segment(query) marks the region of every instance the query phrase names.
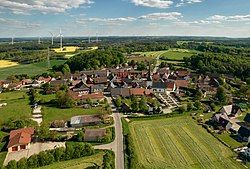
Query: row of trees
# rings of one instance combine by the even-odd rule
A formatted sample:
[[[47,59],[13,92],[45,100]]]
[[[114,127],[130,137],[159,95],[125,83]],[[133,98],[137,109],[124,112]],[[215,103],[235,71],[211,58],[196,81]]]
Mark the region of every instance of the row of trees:
[[[116,66],[125,62],[125,58],[123,54],[120,52],[113,50],[95,50],[97,51],[84,52],[70,58],[66,63],[69,67],[72,72],[85,70],[98,69],[102,67],[112,67]]]
[[[89,144],[87,143],[69,142],[66,143],[66,148],[57,148],[53,150],[45,151],[43,151],[38,154],[33,155],[28,158],[23,158],[19,161],[17,162],[14,160],[10,161],[6,167],[4,168],[9,169],[26,169],[35,168],[52,164],[55,162],[64,161],[78,158],[93,155],[95,152],[94,148]]]

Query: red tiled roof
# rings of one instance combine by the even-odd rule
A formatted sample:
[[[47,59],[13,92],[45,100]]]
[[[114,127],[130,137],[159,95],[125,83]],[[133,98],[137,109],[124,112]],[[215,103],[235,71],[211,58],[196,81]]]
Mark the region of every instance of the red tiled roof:
[[[145,89],[143,88],[131,88],[130,90],[130,94],[133,95],[144,95],[145,91]]]
[[[168,82],[166,86],[167,86],[167,89],[173,90],[175,85],[175,82]]]
[[[25,144],[29,144],[31,142],[31,138],[34,133],[34,129],[32,128],[22,128],[24,129],[12,130],[10,133],[9,142],[7,148],[11,147],[15,145]]]
[[[186,80],[176,80],[175,82],[177,87],[182,87],[187,88],[188,86],[188,81]]]

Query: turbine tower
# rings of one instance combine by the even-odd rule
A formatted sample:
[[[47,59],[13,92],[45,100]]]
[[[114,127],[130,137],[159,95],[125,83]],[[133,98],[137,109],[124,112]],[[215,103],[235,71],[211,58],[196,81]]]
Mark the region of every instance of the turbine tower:
[[[60,32],[58,36],[59,38],[60,36],[60,49],[62,52],[63,48],[63,43],[62,45],[63,41],[63,35],[60,27]]]
[[[99,40],[98,33],[99,32],[96,32],[96,42],[97,44]]]
[[[51,45],[55,44],[54,43],[54,34],[52,32],[48,32],[51,34]]]
[[[13,46],[14,42],[14,34],[11,39],[11,43]]]
[[[41,44],[41,37],[39,35],[38,40],[38,44]]]

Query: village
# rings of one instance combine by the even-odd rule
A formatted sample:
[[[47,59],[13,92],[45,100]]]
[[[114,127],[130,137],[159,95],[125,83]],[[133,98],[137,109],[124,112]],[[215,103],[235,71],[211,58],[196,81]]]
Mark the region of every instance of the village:
[[[3,80],[0,81],[0,92],[27,91],[30,99],[33,98],[30,107],[32,114],[31,119],[37,122],[39,127],[43,122],[44,115],[43,111],[44,101],[35,99],[35,92],[39,92],[43,95],[51,95],[63,91],[57,99],[59,107],[66,110],[76,106],[79,109],[85,109],[98,108],[102,113],[72,116],[66,120],[56,119],[50,122],[48,130],[59,136],[57,138],[41,136],[41,128],[37,127],[18,128],[10,131],[7,147],[8,151],[4,164],[6,165],[13,160],[18,160],[32,156],[46,150],[51,150],[61,147],[65,147],[65,141],[83,141],[89,143],[94,143],[94,148],[108,149],[112,150],[112,146],[105,146],[105,144],[111,143],[118,139],[117,134],[122,142],[122,134],[117,132],[123,130],[117,127],[121,117],[152,116],[165,115],[175,113],[180,114],[189,111],[195,111],[192,115],[198,122],[203,124],[212,133],[227,133],[234,136],[235,141],[244,142],[241,147],[246,146],[250,139],[250,129],[249,124],[250,115],[243,113],[242,109],[231,100],[229,105],[216,106],[207,100],[214,98],[220,85],[234,80],[229,77],[221,78],[220,76],[211,74],[205,75],[194,73],[184,68],[172,70],[168,67],[157,67],[152,70],[150,63],[147,70],[138,71],[136,67],[128,65],[110,69],[83,71],[77,72],[73,74],[59,74],[55,77],[45,76],[40,76],[35,79],[23,79],[19,81]],[[249,154],[250,148],[236,149],[239,153],[239,157],[250,158]],[[6,103],[0,102],[0,110],[10,106]],[[122,113],[118,120],[114,117],[116,113]],[[223,140],[216,136],[222,143],[227,144]],[[124,150],[120,145],[120,153]],[[115,154],[119,153],[119,149]],[[243,115],[247,117],[242,118]]]

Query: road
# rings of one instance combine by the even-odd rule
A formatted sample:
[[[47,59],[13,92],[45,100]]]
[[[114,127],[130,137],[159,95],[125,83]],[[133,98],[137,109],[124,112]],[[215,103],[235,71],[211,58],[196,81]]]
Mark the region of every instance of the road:
[[[106,97],[112,109],[113,113],[112,114],[113,119],[114,117],[115,135],[115,140],[111,143],[102,145],[94,146],[95,149],[106,149],[114,151],[115,155],[115,168],[118,169],[124,169],[124,160],[123,143],[123,139],[122,124],[121,120],[122,114],[117,112],[115,107],[112,101],[111,97]]]
[[[160,63],[160,53],[156,58],[156,64],[153,70],[153,73],[156,73],[159,67]]]

